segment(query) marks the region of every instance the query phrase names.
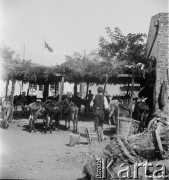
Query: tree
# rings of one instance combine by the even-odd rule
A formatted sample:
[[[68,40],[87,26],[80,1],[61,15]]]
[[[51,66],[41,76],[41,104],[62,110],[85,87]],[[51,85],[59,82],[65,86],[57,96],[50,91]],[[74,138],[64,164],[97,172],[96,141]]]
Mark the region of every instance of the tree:
[[[107,27],[105,28],[109,38],[109,40],[105,40],[107,39],[103,37],[100,37],[99,42],[99,47],[98,52],[100,56],[104,58],[105,61],[111,61],[113,57],[115,57],[119,60],[125,60],[121,57],[123,56],[125,51],[124,50],[126,47],[126,40],[125,36],[121,33],[121,30],[117,27],[116,27],[113,32],[109,27]]]
[[[106,30],[107,33],[109,38],[109,41],[107,40],[103,37],[100,38],[99,43],[99,52],[100,56],[104,58],[107,61],[111,61],[112,58],[115,57],[117,58],[119,62],[122,61],[126,61],[127,64],[132,64],[134,60],[135,63],[146,63],[145,53],[146,43],[146,34],[140,33],[135,34],[129,33],[129,34],[125,36],[121,31],[120,28],[116,27],[115,27],[113,32],[110,27],[107,27]]]
[[[62,72],[65,72],[66,78],[64,79],[70,83],[74,83],[74,94],[76,97],[77,93],[77,84],[82,83],[80,82],[85,82],[85,75],[89,60],[88,60],[87,56],[83,55],[79,54],[81,53],[76,52],[71,56],[66,55],[66,62],[64,62],[61,66]]]
[[[87,55],[82,55],[79,53],[74,53],[73,56],[66,56],[66,62],[61,65],[62,72],[65,72],[66,78],[64,79],[70,83],[75,83],[75,96],[76,94],[76,85],[82,82],[85,82],[87,85],[86,95],[88,92],[90,82],[91,83],[96,83],[101,84],[108,80],[107,76],[114,76],[114,75],[119,73],[122,66],[120,65],[123,63],[118,64],[118,67],[117,64],[117,59],[114,58],[112,61],[104,61],[102,57],[97,53],[99,52],[93,52]]]
[[[137,70],[140,68],[134,68],[136,69],[131,68],[125,69],[126,65],[136,67],[136,64],[141,63],[142,63],[146,64],[145,51],[146,45],[145,40],[146,42],[146,35],[141,33],[134,34],[130,33],[126,36],[121,32],[120,28],[116,27],[115,27],[113,32],[110,27],[107,27],[106,29],[107,35],[108,33],[109,40],[105,40],[107,39],[103,37],[101,37],[99,41],[99,45],[98,54],[102,57],[105,64],[107,64],[108,68],[111,69],[110,63],[111,65],[111,62],[114,66],[114,69],[119,69],[121,72],[133,74],[133,79],[134,77],[134,73],[138,73],[141,72]],[[117,75],[120,71],[116,71]],[[109,76],[110,75],[107,75],[107,80]],[[112,73],[108,73],[106,74],[110,74]],[[134,80],[133,83],[134,85]]]
[[[4,48],[1,47],[0,50],[1,57],[3,61],[3,65],[1,65],[5,68],[2,68],[2,70],[7,68],[6,67],[11,64],[13,57],[13,56],[15,52],[9,49],[11,48],[4,46]],[[3,79],[6,80],[5,93],[5,98],[6,98],[8,93],[8,89],[10,78],[7,72],[6,74],[6,71],[2,71],[4,72],[1,72],[3,76]]]
[[[15,85],[17,80],[25,82],[29,82],[28,81],[32,75],[31,73],[32,65],[31,61],[21,60],[18,58],[13,58],[14,54],[14,51],[11,51],[9,47],[3,46],[5,47],[1,47],[0,52],[1,50],[1,56],[3,61],[2,62],[2,77],[6,82],[5,98],[7,97],[8,93],[8,87],[10,79],[12,82],[10,97],[10,101],[13,106],[14,95],[15,89]],[[13,112],[13,107],[12,110],[10,117],[12,120]]]

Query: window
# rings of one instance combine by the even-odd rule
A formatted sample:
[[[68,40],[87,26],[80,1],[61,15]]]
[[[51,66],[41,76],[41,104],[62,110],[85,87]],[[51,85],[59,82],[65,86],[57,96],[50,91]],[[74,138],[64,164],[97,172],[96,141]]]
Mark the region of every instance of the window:
[[[37,85],[35,84],[33,84],[33,89],[37,90]]]
[[[56,91],[60,90],[59,89],[59,86],[57,82],[56,87]]]
[[[29,89],[32,89],[33,84],[29,84]]]
[[[37,90],[37,85],[35,84],[29,84],[29,89],[33,89]]]
[[[55,85],[56,87],[56,91],[60,90],[59,89],[59,84],[58,83],[56,84],[50,85],[50,91],[55,91]]]
[[[50,90],[55,90],[55,85],[50,85]]]
[[[43,91],[43,85],[39,85],[39,91]]]

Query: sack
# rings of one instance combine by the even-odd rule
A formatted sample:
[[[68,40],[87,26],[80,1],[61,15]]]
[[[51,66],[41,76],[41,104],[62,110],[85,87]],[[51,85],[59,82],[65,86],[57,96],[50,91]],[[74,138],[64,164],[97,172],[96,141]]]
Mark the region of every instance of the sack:
[[[75,145],[80,143],[80,135],[78,134],[79,135],[71,134],[70,135],[70,139],[69,146],[71,147]]]

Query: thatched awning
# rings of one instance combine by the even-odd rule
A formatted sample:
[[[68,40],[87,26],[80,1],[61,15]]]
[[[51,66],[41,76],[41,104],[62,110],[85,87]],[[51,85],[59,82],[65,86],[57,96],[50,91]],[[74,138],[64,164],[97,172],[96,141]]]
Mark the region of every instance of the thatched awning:
[[[116,77],[109,77],[108,83],[113,84],[131,84],[132,82],[132,75],[128,74],[120,74]],[[144,79],[139,76],[134,76],[134,82],[140,84]]]
[[[51,73],[46,76],[37,76],[37,79],[33,81],[34,80],[30,81],[29,82],[29,83],[34,84],[44,85],[47,84],[54,84],[60,82],[61,82],[62,78],[64,75],[60,73],[53,74]]]

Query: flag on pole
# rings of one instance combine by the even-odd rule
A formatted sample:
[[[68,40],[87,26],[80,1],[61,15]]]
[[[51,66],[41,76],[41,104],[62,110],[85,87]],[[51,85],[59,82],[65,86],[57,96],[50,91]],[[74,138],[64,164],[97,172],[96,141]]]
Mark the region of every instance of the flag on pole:
[[[53,50],[46,42],[45,40],[45,48],[47,48],[49,52],[53,52]]]

